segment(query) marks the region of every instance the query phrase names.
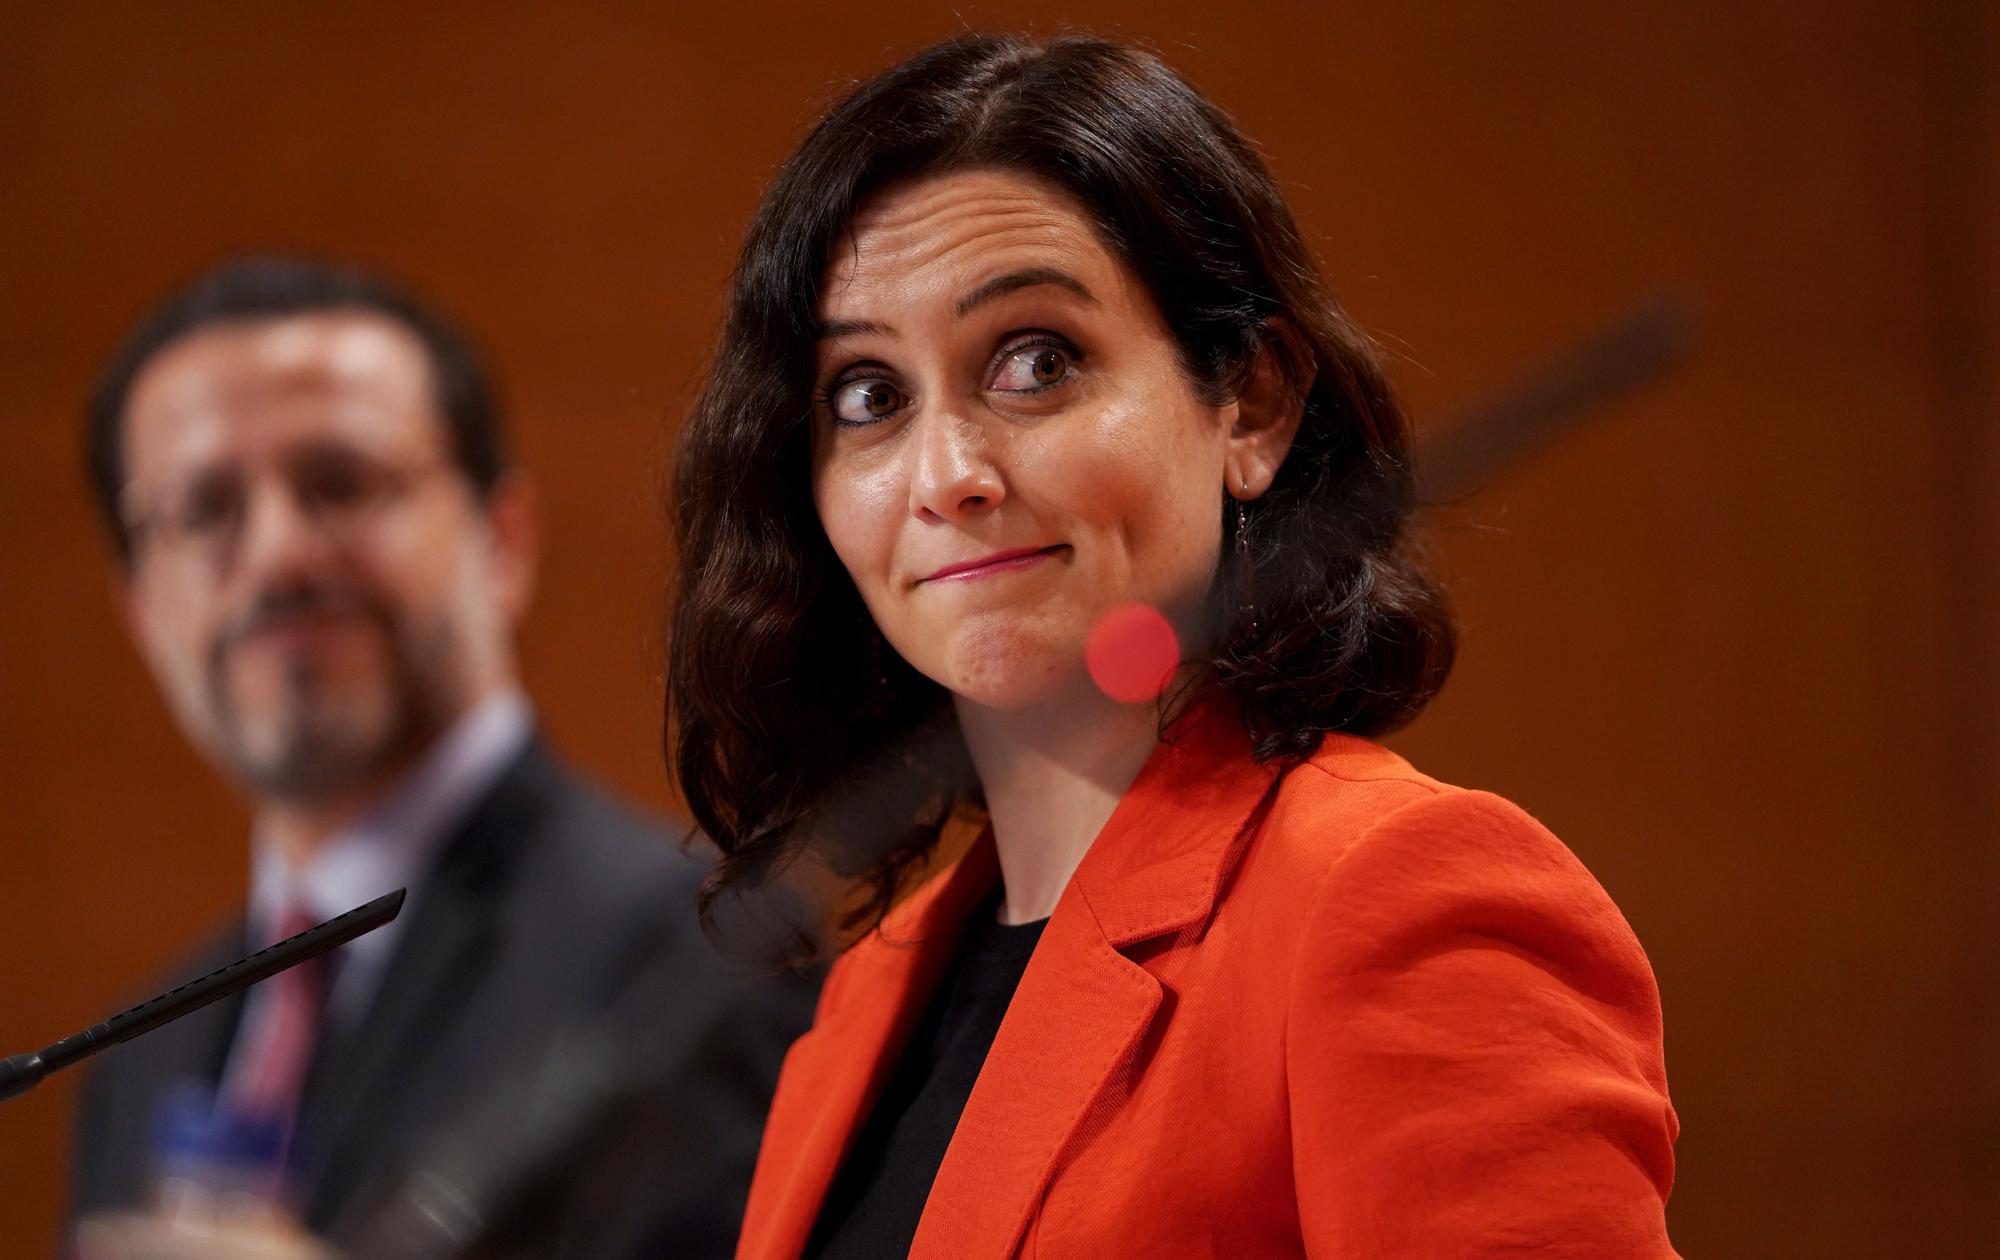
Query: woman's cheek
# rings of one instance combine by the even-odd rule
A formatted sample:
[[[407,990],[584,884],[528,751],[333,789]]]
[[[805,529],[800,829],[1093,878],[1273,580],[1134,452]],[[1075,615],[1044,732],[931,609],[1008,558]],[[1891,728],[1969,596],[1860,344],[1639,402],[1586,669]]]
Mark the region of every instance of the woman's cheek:
[[[1158,454],[1149,447],[1143,415],[1137,408],[1124,406],[1103,408],[1084,423],[1063,430],[1040,450],[1031,473],[1039,494],[1079,520],[1110,522],[1126,514],[1135,501],[1143,498],[1145,484],[1157,475]]]
[[[879,464],[874,467],[857,466],[857,461],[837,458],[828,461],[816,476],[815,499],[823,528],[838,558],[865,595],[875,586],[886,586],[893,568],[894,554],[906,495],[898,495],[892,466]]]
[[[1221,529],[1222,471],[1227,435],[1214,413],[1191,398],[1168,390],[1152,394],[1107,416],[1088,459],[1078,461],[1087,500],[1105,528],[1114,529],[1131,584],[1126,597],[1167,609],[1205,593],[1217,559]]]

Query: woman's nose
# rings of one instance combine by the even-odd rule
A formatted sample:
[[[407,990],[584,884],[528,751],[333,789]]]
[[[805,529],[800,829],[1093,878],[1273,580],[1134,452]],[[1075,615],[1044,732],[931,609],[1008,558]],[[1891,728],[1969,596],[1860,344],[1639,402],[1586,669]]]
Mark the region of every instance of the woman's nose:
[[[987,433],[976,419],[950,408],[936,408],[919,415],[916,424],[916,456],[911,481],[910,511],[918,518],[932,523],[961,521],[996,508],[1005,495],[1003,480],[992,456]]]

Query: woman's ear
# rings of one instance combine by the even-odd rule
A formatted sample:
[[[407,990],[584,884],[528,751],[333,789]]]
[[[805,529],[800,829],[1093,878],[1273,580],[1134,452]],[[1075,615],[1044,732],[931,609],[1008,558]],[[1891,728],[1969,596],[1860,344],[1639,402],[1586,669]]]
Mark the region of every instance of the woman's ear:
[[[1258,498],[1268,489],[1290,448],[1302,420],[1304,401],[1311,387],[1313,364],[1288,321],[1273,317],[1266,325],[1266,334],[1234,403],[1234,418],[1227,441],[1226,470],[1228,493],[1243,501]]]

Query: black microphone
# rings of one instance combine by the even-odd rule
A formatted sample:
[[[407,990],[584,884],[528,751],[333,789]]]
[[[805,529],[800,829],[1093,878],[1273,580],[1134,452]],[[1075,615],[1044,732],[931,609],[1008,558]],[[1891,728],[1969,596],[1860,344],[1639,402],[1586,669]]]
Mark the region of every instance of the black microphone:
[[[399,889],[192,981],[35,1052],[15,1055],[0,1062],[0,1103],[23,1094],[53,1072],[66,1068],[108,1047],[130,1040],[393,921],[401,910],[408,889]]]

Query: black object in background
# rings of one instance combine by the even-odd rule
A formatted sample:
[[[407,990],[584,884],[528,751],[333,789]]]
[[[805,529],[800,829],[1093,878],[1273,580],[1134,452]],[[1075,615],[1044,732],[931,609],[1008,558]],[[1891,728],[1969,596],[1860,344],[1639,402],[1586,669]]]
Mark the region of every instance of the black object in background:
[[[1609,323],[1534,368],[1508,388],[1446,428],[1419,452],[1420,500],[1427,505],[1454,504],[1480,491],[1493,479],[1563,439],[1595,413],[1663,377],[1688,359],[1697,341],[1695,310],[1689,301],[1669,291],[1645,298]]]
[[[36,1051],[13,1056],[0,1062],[0,1102],[25,1093],[53,1072],[69,1067],[104,1049],[135,1038],[387,924],[399,915],[408,890],[401,888],[116,1015],[107,1020]]]

